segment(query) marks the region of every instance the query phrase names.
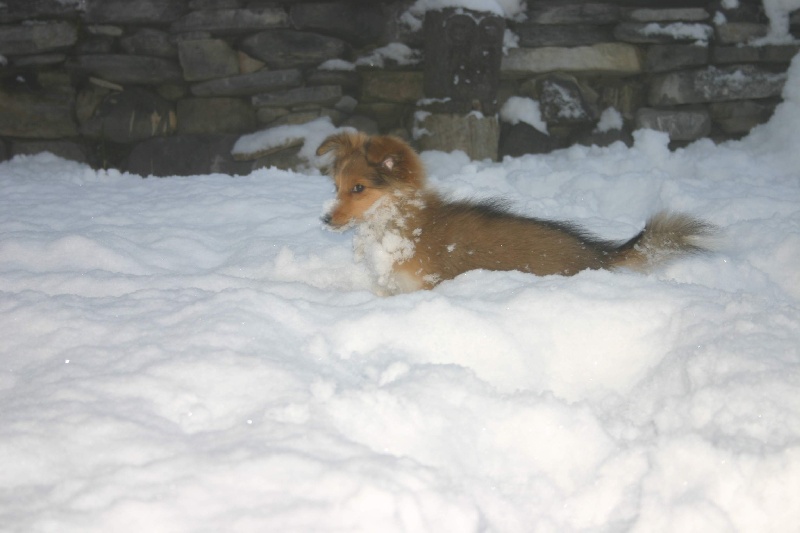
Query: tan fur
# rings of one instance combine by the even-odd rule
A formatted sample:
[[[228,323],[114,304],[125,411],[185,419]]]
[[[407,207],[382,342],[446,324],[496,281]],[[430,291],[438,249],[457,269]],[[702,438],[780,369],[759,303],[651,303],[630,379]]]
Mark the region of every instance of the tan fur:
[[[335,204],[324,220],[331,227],[343,229],[354,225],[361,236],[356,251],[377,269],[379,283],[385,292],[394,293],[431,288],[440,282],[472,269],[515,270],[541,275],[572,275],[584,269],[600,269],[627,268],[645,270],[678,256],[703,251],[699,239],[710,234],[713,228],[708,224],[684,214],[660,213],[649,220],[643,231],[628,241],[620,244],[598,239],[574,225],[515,215],[496,202],[450,202],[426,187],[423,166],[414,150],[403,141],[391,136],[368,136],[362,133],[340,133],[327,138],[316,151],[318,155],[333,153],[332,175],[337,191]],[[385,266],[387,256],[392,264]]]

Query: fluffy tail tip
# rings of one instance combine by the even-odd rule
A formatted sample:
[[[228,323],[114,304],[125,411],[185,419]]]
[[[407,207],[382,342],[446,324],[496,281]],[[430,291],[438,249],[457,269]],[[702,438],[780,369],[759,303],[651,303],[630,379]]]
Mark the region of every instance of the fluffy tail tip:
[[[662,211],[650,218],[647,222],[643,231],[620,248],[620,257],[615,266],[640,270],[647,270],[680,257],[713,251],[716,239],[720,232],[718,227],[708,222],[687,214]]]

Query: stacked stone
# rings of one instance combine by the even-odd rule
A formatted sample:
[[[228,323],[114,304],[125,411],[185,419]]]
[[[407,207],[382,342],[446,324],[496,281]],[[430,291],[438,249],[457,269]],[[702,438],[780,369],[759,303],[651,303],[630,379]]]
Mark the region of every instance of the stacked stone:
[[[711,9],[722,9],[719,3],[686,0],[677,7],[632,7],[629,2],[584,3],[536,2],[529,11],[528,20],[514,28],[519,37],[519,48],[511,49],[501,65],[506,81],[505,93],[526,96],[538,100],[549,136],[525,125],[505,126],[500,153],[515,155],[528,152],[543,152],[575,143],[605,144],[618,140],[630,141],[630,129],[647,128],[668,132],[674,146],[703,137],[723,139],[739,137],[758,124],[767,121],[780,97],[789,61],[800,49],[798,45],[749,46],[749,41],[767,34],[768,25],[757,0],[742,0],[736,9],[719,13]],[[599,133],[595,128],[601,111],[613,106],[625,120],[625,128]]]
[[[242,173],[251,171],[253,162],[234,160],[229,153],[239,135],[272,126],[302,123],[325,116],[338,125],[350,117],[354,100],[342,97],[356,94],[361,81],[356,71],[324,71],[316,68],[327,59],[352,57],[360,47],[380,41],[388,15],[385,6],[357,6],[351,3],[247,2],[241,0],[38,0],[0,4],[0,51],[4,86],[0,92],[0,135],[5,155],[46,151],[99,166],[111,166],[146,175],[194,174],[208,172]],[[273,157],[288,166],[297,161],[283,153]],[[270,164],[269,157],[257,164]]]
[[[267,128],[304,123],[326,116],[336,125],[352,125],[369,132],[391,133],[411,138],[415,111],[426,98],[422,62],[398,64],[370,54],[385,45],[401,42],[420,54],[423,37],[400,22],[413,0],[28,0],[0,2],[0,158],[45,151],[100,167],[112,167],[147,175],[246,173],[261,165],[296,166],[296,143],[287,143],[253,161],[233,159],[231,148],[241,135]],[[549,151],[578,142],[604,144],[620,139],[630,141],[630,130],[643,126],[663,130],[678,144],[706,136],[722,139],[740,136],[770,117],[779,98],[789,60],[799,50],[796,44],[754,47],[747,43],[768,33],[760,0],[739,0],[736,8],[725,11],[725,24],[717,13],[727,3],[708,0],[682,0],[670,8],[656,7],[662,3],[625,0],[540,0],[530,2],[526,22],[507,21],[520,43],[503,55],[498,105],[513,95],[537,99],[548,129],[547,135],[524,124],[502,127],[500,155]],[[625,118],[623,130],[595,131],[600,113],[612,106]],[[800,14],[793,13],[790,27],[796,35]],[[339,69],[319,68],[337,59]]]

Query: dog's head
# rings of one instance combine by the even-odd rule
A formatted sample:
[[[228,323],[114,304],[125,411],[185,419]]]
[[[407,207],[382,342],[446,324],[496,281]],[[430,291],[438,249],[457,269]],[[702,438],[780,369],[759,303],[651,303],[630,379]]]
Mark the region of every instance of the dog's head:
[[[333,227],[342,227],[352,222],[357,222],[363,219],[365,213],[383,196],[398,191],[412,192],[423,187],[425,179],[422,164],[414,150],[406,143],[398,138],[390,136],[371,136],[358,132],[345,132],[328,136],[317,150],[316,155],[333,154],[331,173],[336,189],[336,202],[331,212],[324,216],[323,221]]]

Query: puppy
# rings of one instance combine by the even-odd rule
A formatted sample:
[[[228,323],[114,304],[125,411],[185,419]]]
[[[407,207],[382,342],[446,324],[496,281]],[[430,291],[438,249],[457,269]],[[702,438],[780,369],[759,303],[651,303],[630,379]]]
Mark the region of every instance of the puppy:
[[[572,224],[526,217],[512,213],[500,202],[448,201],[426,186],[426,178],[422,163],[413,149],[401,139],[389,136],[368,136],[362,133],[346,132],[328,136],[317,149],[317,155],[333,153],[332,174],[336,190],[336,198],[331,210],[323,217],[323,222],[334,229],[356,228],[354,246],[357,260],[364,261],[374,274],[380,294],[393,294],[431,288],[441,282],[473,269],[516,270],[541,275],[572,275],[584,269],[627,269],[646,270],[673,258],[703,251],[700,239],[713,233],[713,226],[687,215],[662,212],[651,218],[641,232],[626,242],[616,243],[600,239]]]

